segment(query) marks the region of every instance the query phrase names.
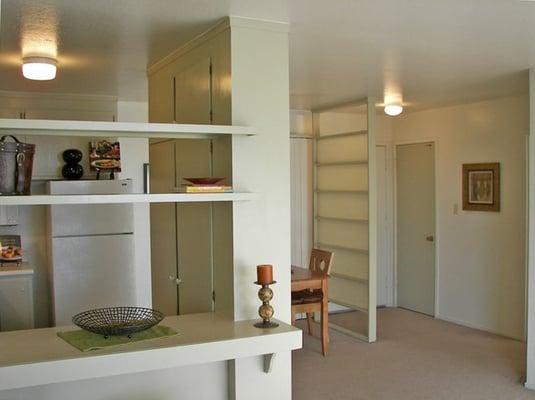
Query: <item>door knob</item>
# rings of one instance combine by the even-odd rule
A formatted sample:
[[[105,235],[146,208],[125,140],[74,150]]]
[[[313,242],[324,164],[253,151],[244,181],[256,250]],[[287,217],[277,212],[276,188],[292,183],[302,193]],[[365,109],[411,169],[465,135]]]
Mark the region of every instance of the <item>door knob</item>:
[[[427,236],[426,237],[426,241],[433,242],[434,242],[434,237],[433,235],[429,235]]]

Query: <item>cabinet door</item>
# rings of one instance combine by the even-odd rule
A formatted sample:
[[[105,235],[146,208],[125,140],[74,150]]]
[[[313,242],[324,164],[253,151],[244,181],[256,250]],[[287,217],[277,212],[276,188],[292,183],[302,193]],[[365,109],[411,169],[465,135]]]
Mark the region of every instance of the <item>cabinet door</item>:
[[[177,123],[207,124],[211,124],[211,58],[207,57],[198,61],[179,71],[175,76],[175,119]]]
[[[213,288],[212,279],[212,203],[177,203],[177,234],[178,256],[178,271],[181,282],[178,288],[179,300],[179,310],[180,314],[211,312],[213,308],[212,293]],[[210,140],[176,140],[176,148],[177,186],[182,185],[184,177],[196,177],[211,176]]]
[[[3,118],[18,119],[22,118],[22,113],[21,109],[16,108],[4,107],[0,107],[0,118]]]
[[[177,284],[176,285],[177,273],[176,209],[175,203],[151,203],[150,209],[152,284],[152,306],[167,315],[176,315],[178,311]],[[174,141],[166,141],[150,145],[150,155],[151,193],[169,193],[175,185],[175,146]]]
[[[33,328],[33,303],[32,282],[30,277],[26,276],[16,276],[12,277],[0,277],[0,331],[8,331]]]
[[[174,122],[174,101],[174,79],[171,73],[167,73],[166,71],[162,71],[149,77],[149,121],[153,123],[170,123]]]

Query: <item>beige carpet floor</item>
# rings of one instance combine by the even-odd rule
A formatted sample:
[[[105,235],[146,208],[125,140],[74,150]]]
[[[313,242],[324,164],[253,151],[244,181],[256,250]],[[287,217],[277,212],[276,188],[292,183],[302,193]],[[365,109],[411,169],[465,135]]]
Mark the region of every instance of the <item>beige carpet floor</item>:
[[[525,390],[521,384],[524,371],[524,359],[525,345],[520,342],[460,326],[401,309],[380,309],[378,313],[378,341],[371,345],[331,330],[330,354],[325,359],[321,354],[321,345],[319,339],[319,325],[313,324],[315,338],[304,334],[304,348],[293,353],[293,400],[424,400],[500,400],[535,399],[535,391]],[[346,325],[351,318],[350,314],[342,317]],[[297,323],[303,329],[303,320]]]

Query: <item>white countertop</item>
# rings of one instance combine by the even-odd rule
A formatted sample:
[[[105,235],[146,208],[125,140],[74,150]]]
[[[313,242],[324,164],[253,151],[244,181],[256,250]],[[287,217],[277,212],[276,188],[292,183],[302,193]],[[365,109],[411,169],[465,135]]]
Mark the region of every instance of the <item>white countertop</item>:
[[[247,357],[264,355],[264,361],[269,363],[275,353],[302,348],[302,332],[296,328],[278,321],[281,326],[271,329],[258,329],[253,326],[254,321],[236,321],[211,313],[168,317],[161,323],[176,330],[181,334],[176,336],[132,343],[124,346],[87,352],[82,352],[67,343],[57,336],[58,331],[79,329],[75,327],[48,328],[0,333],[0,390],[4,390],[32,386],[94,378],[221,361]]]
[[[26,275],[33,275],[34,272],[32,268],[29,267],[27,263],[23,262],[19,265],[15,263],[5,263],[0,265],[0,278],[5,276]]]

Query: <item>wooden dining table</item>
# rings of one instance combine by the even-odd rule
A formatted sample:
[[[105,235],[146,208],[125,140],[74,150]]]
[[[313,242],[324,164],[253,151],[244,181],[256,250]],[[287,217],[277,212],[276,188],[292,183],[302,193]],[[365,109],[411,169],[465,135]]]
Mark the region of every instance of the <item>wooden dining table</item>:
[[[327,348],[329,342],[328,323],[328,280],[329,276],[327,274],[296,266],[291,266],[291,291],[295,292],[307,289],[321,289],[323,294],[321,312],[321,333],[322,339],[325,343],[325,348]],[[292,311],[292,326],[295,322],[295,315]]]

